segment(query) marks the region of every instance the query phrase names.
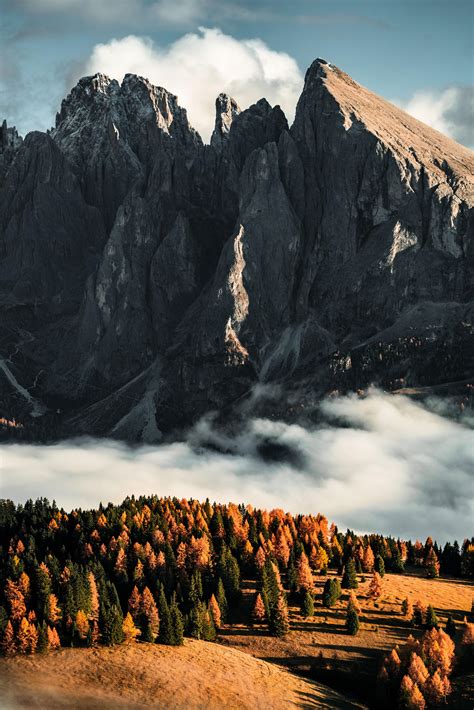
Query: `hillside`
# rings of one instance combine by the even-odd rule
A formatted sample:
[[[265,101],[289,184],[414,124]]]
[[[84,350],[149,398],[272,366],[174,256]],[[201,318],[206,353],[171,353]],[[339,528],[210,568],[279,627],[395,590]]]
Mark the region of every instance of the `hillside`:
[[[202,641],[186,640],[185,645],[179,648],[135,644],[116,648],[86,649],[67,649],[42,657],[0,660],[0,686],[3,710],[15,710],[20,708],[93,710],[119,708],[130,710],[146,707],[165,708],[169,710],[196,710],[229,708],[229,710],[282,710],[286,708],[329,708],[348,710],[362,706],[319,684],[295,676],[277,666],[251,657],[238,651]]]

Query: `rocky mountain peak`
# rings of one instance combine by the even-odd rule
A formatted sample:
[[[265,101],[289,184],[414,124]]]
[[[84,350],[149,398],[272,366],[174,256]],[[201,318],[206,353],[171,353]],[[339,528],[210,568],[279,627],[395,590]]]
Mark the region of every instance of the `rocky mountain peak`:
[[[13,415],[28,413],[25,392],[53,409],[58,400],[65,403],[68,431],[146,438],[192,421],[210,409],[224,411],[259,383],[276,382],[311,403],[327,390],[364,387],[374,382],[388,388],[462,382],[474,374],[474,364],[463,354],[474,351],[474,154],[362,87],[335,66],[319,58],[309,67],[291,130],[281,109],[263,98],[243,111],[227,94],[218,95],[212,146],[203,146],[175,95],[141,77],[128,73],[121,84],[102,74],[82,78],[63,102],[52,134],[33,133],[18,149],[18,136],[4,124],[0,134],[0,315],[0,340],[9,344],[1,354],[15,378],[0,378],[0,393]],[[12,380],[22,387],[12,392]]]
[[[236,101],[225,93],[221,93],[217,98],[215,104],[216,111],[215,126],[211,139],[211,145],[219,149],[228,138],[231,127],[234,119],[242,112]]]

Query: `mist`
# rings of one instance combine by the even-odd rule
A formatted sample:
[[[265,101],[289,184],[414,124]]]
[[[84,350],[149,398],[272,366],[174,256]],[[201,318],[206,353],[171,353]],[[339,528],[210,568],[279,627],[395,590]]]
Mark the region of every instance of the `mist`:
[[[324,400],[319,407],[325,423],[314,428],[263,419],[250,419],[244,429],[233,434],[217,430],[210,418],[201,420],[184,441],[156,446],[131,447],[111,440],[72,440],[50,445],[9,444],[0,446],[1,496],[22,504],[29,498],[46,497],[68,510],[75,507],[90,508],[110,501],[118,504],[128,495],[154,494],[223,502],[242,502],[269,509],[277,507],[296,513],[322,513],[342,529],[349,528],[361,532],[374,532],[424,540],[430,534],[441,543],[456,539],[460,541],[473,534],[474,506],[474,432],[470,421],[459,422],[447,417],[444,403],[433,402],[426,406],[406,398],[373,391],[365,398],[350,396]]]

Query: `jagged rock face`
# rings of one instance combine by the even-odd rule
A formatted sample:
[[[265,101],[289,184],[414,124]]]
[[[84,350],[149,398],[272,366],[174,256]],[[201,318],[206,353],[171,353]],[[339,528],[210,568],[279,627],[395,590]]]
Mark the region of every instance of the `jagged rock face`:
[[[0,302],[5,350],[0,356],[13,377],[1,381],[4,407],[25,415],[31,402],[11,385],[16,380],[48,408],[65,408],[65,429],[155,441],[161,432],[191,421],[209,409],[226,409],[260,383],[276,382],[315,397],[331,388],[347,389],[377,382],[385,386],[426,385],[466,379],[474,374],[472,308],[474,285],[473,154],[365,90],[338,69],[318,59],[310,66],[291,130],[281,109],[263,99],[244,111],[225,93],[216,98],[216,125],[210,145],[203,145],[173,94],[131,74],[120,84],[100,74],[82,79],[63,102],[51,135],[32,133],[22,142],[4,123],[0,135]]]

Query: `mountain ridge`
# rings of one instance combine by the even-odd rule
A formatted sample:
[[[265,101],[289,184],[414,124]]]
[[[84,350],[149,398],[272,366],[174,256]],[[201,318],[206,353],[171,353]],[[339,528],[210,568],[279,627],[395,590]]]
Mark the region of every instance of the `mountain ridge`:
[[[474,154],[360,86],[338,68],[318,58],[308,70],[292,127],[279,107],[262,100],[244,110],[224,93],[216,99],[216,124],[210,144],[203,144],[174,95],[136,75],[127,75],[121,84],[100,74],[81,79],[62,104],[55,127],[49,134],[31,133],[21,143],[4,123],[0,143],[0,308],[3,314],[1,358],[24,388],[81,433],[106,434],[119,430],[123,438],[158,440],[162,432],[185,425],[211,409],[228,409],[260,383],[277,383],[300,393],[301,400],[313,403],[326,391],[356,389],[375,382],[388,389],[468,380],[473,376],[474,206]],[[6,378],[0,380],[4,413],[25,418],[30,410]],[[116,410],[89,420],[89,411],[111,396]]]

